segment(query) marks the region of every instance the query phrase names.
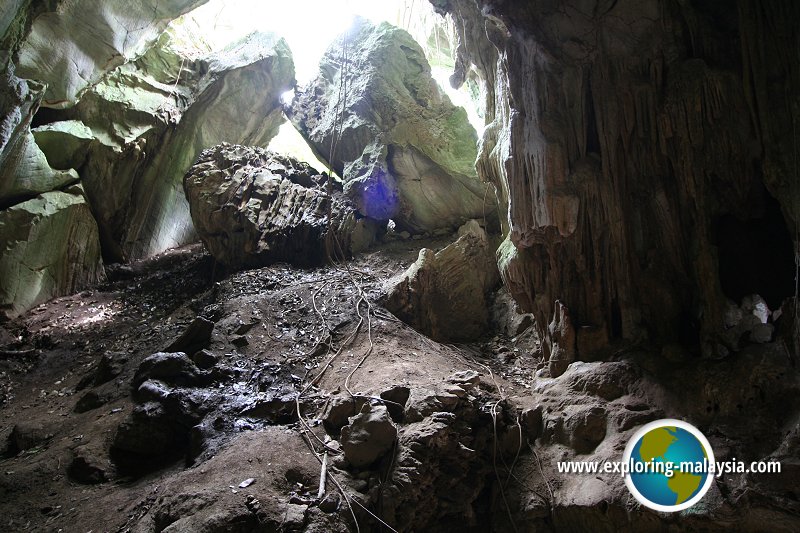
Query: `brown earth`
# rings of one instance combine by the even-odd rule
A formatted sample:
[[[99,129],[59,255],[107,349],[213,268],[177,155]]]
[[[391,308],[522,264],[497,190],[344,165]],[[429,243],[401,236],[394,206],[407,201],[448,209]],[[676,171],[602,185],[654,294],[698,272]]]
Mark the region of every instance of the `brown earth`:
[[[319,484],[320,465],[301,435],[293,399],[340,349],[321,379],[303,395],[301,409],[321,438],[320,419],[332,392],[348,389],[361,396],[377,396],[391,387],[436,388],[456,372],[474,370],[480,375],[483,396],[499,399],[497,387],[506,395],[524,394],[539,357],[538,344],[530,332],[514,339],[500,334],[471,345],[445,345],[431,341],[397,320],[378,305],[388,280],[412,264],[422,246],[438,249],[448,244],[450,239],[396,241],[347,265],[304,270],[281,265],[227,274],[198,245],[171,251],[155,258],[109,271],[110,282],[99,289],[52,301],[3,326],[0,363],[0,441],[7,449],[0,463],[0,531],[147,531],[252,530],[267,523],[266,530],[299,528],[318,531],[346,530],[354,519],[331,487],[327,494],[339,504],[337,513],[326,514],[312,504]],[[171,344],[201,314],[216,320],[208,352],[217,359],[225,377],[200,392],[215,426],[207,438],[190,437],[190,451],[178,450],[156,466],[122,461],[110,454],[118,427],[136,407],[130,384],[141,360]],[[366,483],[356,475],[342,474],[340,482],[354,495]],[[353,503],[362,528],[377,524]],[[22,435],[23,449],[15,449],[11,432]],[[237,488],[242,481],[253,478],[252,486]]]

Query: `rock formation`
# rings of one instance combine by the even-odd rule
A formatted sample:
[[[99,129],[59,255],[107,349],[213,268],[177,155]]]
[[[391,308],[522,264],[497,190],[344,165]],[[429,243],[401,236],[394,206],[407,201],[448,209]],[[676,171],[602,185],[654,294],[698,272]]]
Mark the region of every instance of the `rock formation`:
[[[155,159],[143,170],[134,188],[132,204],[137,208],[127,213],[122,248],[127,257],[145,257],[188,242],[195,238],[182,186],[183,175],[203,150],[224,141],[266,147],[284,120],[279,97],[294,85],[294,68],[291,53],[283,39],[271,34],[253,34],[223,51],[206,58],[201,63],[204,74],[198,82],[193,104],[187,110],[176,127],[168,129]]]
[[[300,88],[287,112],[291,120],[324,160],[328,160],[336,137],[331,166],[346,180],[345,193],[355,201],[361,214],[379,220],[394,219],[400,228],[412,232],[423,232],[440,228],[454,228],[471,218],[491,217],[495,209],[494,192],[478,180],[474,167],[476,152],[476,135],[463,109],[454,107],[432,79],[429,65],[421,48],[407,32],[385,23],[376,26],[364,19],[359,19],[353,29],[330,46],[322,60],[318,78],[306,87]]]
[[[792,244],[800,215],[800,190],[794,153],[800,74],[796,53],[798,5],[790,1],[752,2],[707,6],[659,1],[598,3],[567,2],[556,7],[547,2],[512,3],[489,0],[432,0],[438,10],[454,15],[459,36],[456,81],[473,68],[480,74],[487,103],[487,122],[477,166],[481,177],[495,184],[501,195],[507,240],[498,253],[502,277],[523,309],[533,311],[548,354],[558,343],[546,330],[559,303],[567,309],[579,345],[590,347],[620,339],[630,342],[680,340],[709,355],[726,353],[719,340],[727,299],[758,292],[775,307],[794,294]],[[758,257],[758,242],[771,242],[765,256]],[[791,53],[779,50],[790,43]]]
[[[59,0],[27,8],[24,2],[12,2],[4,13],[2,31],[4,48],[18,50],[18,75],[23,78],[36,79],[47,85],[43,103],[48,107],[68,107],[76,103],[84,90],[98,82],[104,74],[144,53],[158,38],[171,21],[193,8],[203,4],[206,0],[149,0],[132,4],[126,1],[80,0],[71,2]]]
[[[103,279],[104,272],[101,260],[97,227],[82,191],[78,186],[66,192],[48,192],[0,212],[0,309],[0,313],[8,317],[13,317],[53,297],[77,292]]]
[[[341,196],[341,185],[336,185],[333,200],[326,193],[327,179],[305,163],[262,149],[223,144],[204,151],[194,166],[190,168],[183,181],[195,228],[209,251],[218,261],[231,268],[258,267],[281,261],[302,266],[321,265],[329,258],[351,251],[351,236],[356,225],[355,212],[347,200]],[[326,239],[329,229],[327,219],[330,208],[335,238]]]
[[[272,34],[254,34],[221,52],[198,58],[178,49],[169,33],[165,33],[154,48],[135,62],[120,67],[87,92],[75,108],[59,115],[66,120],[37,128],[34,134],[52,162],[71,163],[79,169],[100,225],[106,256],[117,260],[141,258],[196,239],[181,184],[183,175],[202,150],[224,141],[266,146],[283,120],[278,96],[293,85],[294,72],[291,54],[285,42]],[[94,140],[86,148],[83,125],[91,129]],[[56,138],[69,138],[69,143],[48,143],[48,138]],[[243,116],[241,123],[230,119]]]
[[[384,305],[402,320],[426,335],[441,342],[475,340],[489,331],[489,296],[500,280],[495,261],[491,240],[475,220],[464,225],[459,231],[459,239],[438,252],[425,248],[421,249],[418,260],[391,287]]]
[[[138,5],[131,9],[120,4],[84,1],[31,6],[13,3],[2,10],[2,81],[0,85],[0,209],[5,209],[80,182],[91,209],[85,213],[96,220],[86,239],[97,239],[97,226],[105,260],[120,261],[141,258],[196,239],[181,185],[182,176],[203,149],[225,140],[266,146],[283,119],[279,96],[294,85],[293,60],[285,42],[273,35],[253,34],[219,52],[204,54],[179,48],[165,27],[170,21],[200,2],[172,2]],[[69,280],[97,280],[96,267],[92,260],[67,262],[61,278],[35,298],[58,296],[84,284]],[[24,287],[25,280],[16,280],[15,294],[37,293],[38,286]],[[33,300],[13,304],[16,313],[24,310]],[[22,234],[14,232],[0,237],[14,242]],[[49,257],[50,264],[62,264],[65,258]]]

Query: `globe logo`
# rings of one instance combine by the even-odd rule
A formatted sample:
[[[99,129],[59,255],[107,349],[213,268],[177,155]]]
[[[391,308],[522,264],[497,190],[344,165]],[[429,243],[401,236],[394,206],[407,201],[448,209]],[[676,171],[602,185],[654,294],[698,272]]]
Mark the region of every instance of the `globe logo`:
[[[636,432],[626,447],[623,457],[629,471],[624,481],[634,498],[643,505],[654,510],[664,512],[674,512],[686,509],[698,502],[708,491],[713,481],[714,456],[712,448],[703,434],[691,424],[676,419],[662,419],[645,425]]]

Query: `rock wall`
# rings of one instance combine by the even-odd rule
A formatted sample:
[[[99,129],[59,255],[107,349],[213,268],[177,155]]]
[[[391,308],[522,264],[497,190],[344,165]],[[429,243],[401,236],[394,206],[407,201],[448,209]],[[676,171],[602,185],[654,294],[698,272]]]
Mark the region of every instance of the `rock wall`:
[[[266,146],[283,120],[279,96],[294,85],[294,65],[287,44],[273,35],[255,33],[217,53],[177,47],[166,24],[202,1],[145,2],[132,7],[121,3],[83,0],[73,2],[11,3],[0,10],[0,209],[9,209],[47,192],[60,191],[80,182],[97,223],[86,238],[100,237],[105,260],[122,261],[149,256],[196,239],[181,184],[182,176],[203,149],[224,141]],[[60,277],[41,293],[56,297],[75,285],[71,279],[96,279],[92,268],[83,272],[69,270],[88,266],[74,261],[64,269],[51,272]],[[14,301],[14,312],[21,312],[33,299]],[[38,290],[33,286],[14,291],[19,295]],[[20,236],[10,232],[0,237],[16,241]],[[54,264],[62,258],[49,257]]]
[[[0,212],[0,282],[0,315],[11,318],[53,297],[76,292],[102,280],[105,276],[101,260],[97,226],[80,187],[73,187],[67,192],[48,192]]]
[[[773,310],[794,293],[792,243],[796,237],[800,191],[795,154],[800,88],[796,2],[739,0],[735,6],[661,0],[554,4],[542,1],[516,3],[493,0],[431,0],[439,12],[453,14],[460,37],[456,82],[472,67],[482,76],[487,102],[487,123],[477,164],[481,177],[494,183],[503,196],[507,240],[498,253],[502,276],[520,305],[535,314],[548,354],[557,344],[544,327],[565,311],[575,329],[574,345],[565,348],[586,357],[609,340],[644,341],[677,340],[698,346],[707,354],[724,354],[728,349],[716,334],[723,329],[722,312],[736,293],[771,293]],[[724,217],[732,217],[759,237],[737,242],[739,231],[730,231]],[[759,258],[752,243],[774,236],[767,255]],[[731,255],[721,242],[733,233]],[[720,278],[726,267],[734,274]]]
[[[204,4],[207,0],[148,0],[134,3],[116,0],[49,1],[46,6],[30,6],[28,13],[17,13],[18,27],[13,29],[25,34],[19,43],[5,42],[5,47],[17,49],[18,74],[24,78],[37,79],[47,85],[43,104],[48,107],[68,107],[76,103],[84,90],[98,82],[105,73],[143,54],[155,41],[172,20],[194,8]],[[6,36],[10,41],[15,36]]]

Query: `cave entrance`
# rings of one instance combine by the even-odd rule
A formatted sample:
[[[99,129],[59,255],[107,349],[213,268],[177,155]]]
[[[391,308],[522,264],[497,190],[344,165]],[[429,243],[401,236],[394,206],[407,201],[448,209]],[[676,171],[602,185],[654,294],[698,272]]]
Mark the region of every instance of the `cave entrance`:
[[[771,310],[778,310],[785,298],[792,296],[795,290],[795,263],[792,240],[778,202],[763,186],[752,196],[754,208],[751,215],[747,218],[730,214],[724,215],[717,220],[716,234],[719,262],[719,272],[722,289],[726,296],[740,304],[743,297],[757,293],[764,299]]]
[[[455,90],[448,81],[455,67],[455,52],[456,32],[452,21],[435,13],[430,3],[411,0],[295,0],[289,2],[265,2],[261,0],[212,0],[171,23],[171,29],[188,48],[201,49],[207,52],[221,49],[255,31],[274,32],[285,39],[291,50],[295,66],[297,85],[302,87],[318,75],[320,62],[326,50],[337,37],[352,27],[356,17],[363,17],[374,23],[387,22],[408,31],[421,46],[431,67],[433,78],[456,106],[464,107],[472,125],[480,135],[484,126],[476,89],[467,84]],[[281,127],[277,135],[267,147],[271,150],[295,157],[319,169],[327,167],[316,156],[292,125],[287,121]],[[293,95],[292,90],[282,98],[289,102]]]

